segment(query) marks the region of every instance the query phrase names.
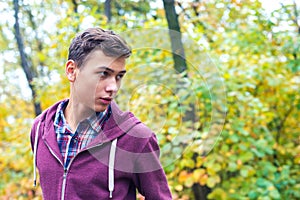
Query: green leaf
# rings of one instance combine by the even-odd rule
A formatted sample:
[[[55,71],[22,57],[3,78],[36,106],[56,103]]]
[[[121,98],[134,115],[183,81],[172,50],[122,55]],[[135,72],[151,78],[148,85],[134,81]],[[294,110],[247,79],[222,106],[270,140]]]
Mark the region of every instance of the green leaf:
[[[266,188],[270,186],[273,186],[273,184],[269,181],[263,178],[258,178],[256,182],[257,186],[264,188]]]
[[[281,196],[277,189],[274,189],[270,191],[270,196],[274,199],[281,199]]]
[[[240,160],[244,162],[246,162],[252,160],[253,158],[254,157],[252,152],[248,151],[244,153],[240,156]]]
[[[258,196],[259,195],[258,192],[254,191],[250,191],[248,194],[248,197],[251,199],[256,199]]]
[[[255,149],[257,148],[252,148],[251,150],[256,156],[261,158],[265,156],[265,153],[260,151],[261,150]]]
[[[240,170],[240,173],[242,177],[247,177],[248,175],[248,169],[243,168],[243,169]]]

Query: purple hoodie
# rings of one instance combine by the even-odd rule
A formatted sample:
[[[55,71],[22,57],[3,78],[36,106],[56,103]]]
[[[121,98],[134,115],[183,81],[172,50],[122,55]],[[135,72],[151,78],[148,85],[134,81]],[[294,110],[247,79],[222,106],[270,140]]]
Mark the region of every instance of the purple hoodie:
[[[90,200],[97,199],[114,199],[127,200],[136,199],[136,188],[144,196],[146,200],[168,200],[172,199],[171,195],[164,172],[159,161],[159,147],[154,133],[142,123],[130,112],[122,112],[114,101],[111,104],[112,113],[105,124],[103,130],[87,147],[83,149],[71,160],[68,168],[64,170],[63,163],[63,159],[58,146],[53,123],[57,107],[60,101],[45,111],[35,119],[31,132],[31,144],[34,156],[34,180],[36,183],[36,165],[40,175],[40,183],[43,194],[43,199],[47,200],[66,199],[64,200],[86,199]]]

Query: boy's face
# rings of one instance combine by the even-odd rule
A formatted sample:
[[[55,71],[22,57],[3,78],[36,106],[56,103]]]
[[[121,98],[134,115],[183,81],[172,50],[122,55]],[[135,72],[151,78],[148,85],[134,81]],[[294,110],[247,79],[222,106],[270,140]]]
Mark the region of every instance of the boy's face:
[[[89,54],[85,62],[80,69],[75,66],[74,72],[74,79],[72,82],[69,77],[69,79],[72,83],[72,90],[75,102],[76,102],[87,108],[97,112],[101,112],[105,110],[116,95],[120,87],[122,78],[126,74],[125,66],[125,62],[126,58],[122,57],[118,58],[109,57],[105,56],[101,50],[95,50]],[[68,68],[68,62],[67,64],[67,70]]]

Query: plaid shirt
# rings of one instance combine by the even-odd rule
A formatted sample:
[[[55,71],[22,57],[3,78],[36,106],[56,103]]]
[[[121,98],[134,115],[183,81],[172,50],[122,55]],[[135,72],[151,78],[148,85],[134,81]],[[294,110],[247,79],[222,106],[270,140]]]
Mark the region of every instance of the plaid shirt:
[[[67,168],[71,160],[77,153],[88,145],[99,133],[103,126],[105,122],[109,117],[111,111],[109,106],[104,112],[99,112],[84,120],[79,123],[75,131],[73,133],[64,116],[63,110],[67,106],[68,100],[67,100],[60,103],[57,109],[54,122],[55,131],[57,135],[57,140],[59,148],[64,160],[64,167]]]

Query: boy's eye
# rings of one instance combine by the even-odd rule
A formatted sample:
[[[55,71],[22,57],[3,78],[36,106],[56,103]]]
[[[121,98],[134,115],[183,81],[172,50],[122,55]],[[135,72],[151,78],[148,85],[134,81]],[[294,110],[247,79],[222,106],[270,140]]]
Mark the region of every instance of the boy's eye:
[[[99,75],[102,77],[105,77],[109,75],[108,72],[104,71],[100,72],[99,71]]]
[[[124,75],[125,74],[119,74],[121,75],[117,75],[116,79],[117,77],[117,81],[118,80],[122,79]]]

